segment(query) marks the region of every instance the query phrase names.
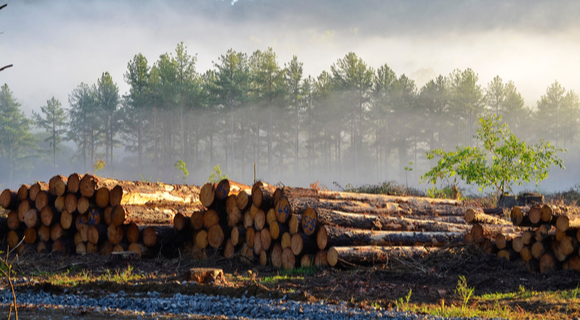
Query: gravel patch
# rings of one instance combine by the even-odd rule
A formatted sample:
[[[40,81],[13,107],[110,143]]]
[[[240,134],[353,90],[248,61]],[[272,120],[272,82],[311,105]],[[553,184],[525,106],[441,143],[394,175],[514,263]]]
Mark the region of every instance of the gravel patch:
[[[145,315],[166,314],[171,314],[183,316],[191,315],[212,316],[223,316],[233,319],[322,319],[326,320],[335,319],[452,319],[425,315],[420,315],[403,312],[370,310],[348,306],[346,302],[338,304],[328,304],[323,301],[314,303],[280,299],[264,299],[253,297],[234,298],[222,296],[211,296],[202,294],[188,295],[176,294],[171,297],[163,297],[157,292],[138,293],[133,296],[128,296],[122,291],[95,298],[84,295],[70,294],[63,294],[59,295],[47,293],[43,291],[38,292],[28,291],[17,294],[18,304],[45,308],[49,306],[57,306],[67,308],[89,308],[99,312],[110,312],[129,311],[138,312]],[[7,304],[12,302],[12,295],[7,289],[0,293],[0,304]]]

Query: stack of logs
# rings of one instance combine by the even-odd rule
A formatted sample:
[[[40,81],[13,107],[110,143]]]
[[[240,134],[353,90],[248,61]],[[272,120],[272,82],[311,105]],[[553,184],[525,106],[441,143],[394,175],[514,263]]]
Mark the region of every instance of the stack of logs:
[[[430,199],[324,191],[300,188],[275,188],[259,181],[252,187],[236,184],[236,190],[231,190],[232,182],[224,180],[217,184],[205,184],[201,189],[200,198],[205,210],[188,218],[178,214],[175,220],[175,228],[185,233],[193,231],[193,247],[200,252],[206,248],[219,249],[223,247],[224,257],[232,259],[237,251],[249,261],[257,260],[262,265],[271,265],[288,269],[296,266],[323,265],[384,263],[391,256],[422,254],[463,238],[468,226],[463,219],[464,208],[458,200]]]
[[[50,179],[49,183],[37,182],[31,185],[24,184],[16,191],[5,189],[0,195],[0,206],[9,211],[6,220],[8,230],[2,233],[6,235],[6,243],[9,249],[21,253],[30,248],[39,253],[45,252],[62,253],[75,252],[79,254],[98,253],[104,255],[127,250],[136,252],[140,255],[152,250],[147,249],[159,247],[158,235],[162,233],[164,239],[173,239],[168,235],[175,234],[171,224],[176,211],[189,212],[199,211],[199,188],[192,186],[168,185],[161,183],[151,183],[123,181],[98,177],[88,174],[82,175],[74,173],[67,177],[58,175]],[[174,241],[179,241],[179,237],[173,237]]]
[[[580,271],[580,217],[577,207],[557,206],[545,204],[522,207],[517,206],[512,208],[511,215],[512,229],[505,225],[505,220],[498,221],[477,211],[467,210],[465,216],[467,222],[475,223],[470,233],[472,240],[478,243],[485,243],[484,250],[489,253],[495,253],[498,257],[523,264],[529,271],[546,273],[559,269],[574,269]]]

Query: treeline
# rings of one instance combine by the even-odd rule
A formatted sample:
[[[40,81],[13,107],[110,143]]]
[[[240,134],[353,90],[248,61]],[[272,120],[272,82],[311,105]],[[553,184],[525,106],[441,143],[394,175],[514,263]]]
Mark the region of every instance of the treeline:
[[[30,132],[33,125],[45,130],[46,147],[52,167],[58,167],[59,147],[65,139],[75,143],[68,168],[85,172],[102,159],[109,174],[128,179],[148,178],[169,181],[176,177],[175,163],[182,159],[191,173],[191,181],[203,182],[217,163],[234,180],[251,181],[255,161],[259,178],[269,181],[302,184],[319,180],[357,183],[370,180],[374,182],[405,178],[407,170],[424,171],[430,166],[424,156],[425,151],[441,148],[449,150],[458,145],[471,145],[479,117],[487,113],[499,114],[517,136],[526,140],[544,139],[569,149],[578,148],[580,115],[580,101],[578,95],[554,81],[533,107],[526,106],[514,83],[497,77],[486,85],[480,84],[477,74],[472,69],[456,70],[446,76],[441,75],[419,88],[405,75],[398,75],[386,64],[374,70],[354,53],[348,53],[316,77],[304,75],[302,62],[296,57],[285,63],[280,62],[272,48],[250,54],[229,50],[215,61],[212,69],[201,73],[196,68],[197,55],[190,55],[182,42],[173,53],[162,54],[153,64],[140,53],[129,61],[123,79],[131,88],[123,97],[109,73],[104,72],[95,84],[80,83],[69,95],[67,111],[53,97],[31,120],[25,117],[7,86],[3,85],[0,100],[1,168],[5,173],[26,175],[28,160],[38,149]]]

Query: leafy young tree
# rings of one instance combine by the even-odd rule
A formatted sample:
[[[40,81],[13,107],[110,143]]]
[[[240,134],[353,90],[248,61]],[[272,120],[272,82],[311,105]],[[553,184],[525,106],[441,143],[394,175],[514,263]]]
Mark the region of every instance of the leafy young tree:
[[[56,152],[61,150],[57,145],[63,140],[63,136],[67,131],[65,126],[66,122],[66,117],[65,110],[61,108],[61,102],[53,97],[49,100],[47,100],[47,106],[41,106],[41,111],[42,115],[33,111],[33,118],[37,127],[45,130],[50,135],[44,140],[50,143],[53,161],[53,167],[57,168],[56,159]]]
[[[439,179],[458,177],[468,184],[476,183],[482,192],[487,188],[495,188],[496,195],[505,194],[507,190],[511,190],[511,184],[521,185],[525,182],[533,181],[537,184],[548,177],[548,170],[553,164],[565,170],[563,160],[559,158],[558,153],[565,151],[552,145],[548,142],[541,141],[534,145],[529,145],[515,136],[506,124],[502,124],[500,115],[479,118],[480,127],[474,137],[482,143],[482,147],[457,147],[456,151],[445,152],[440,149],[427,152],[427,159],[441,158],[436,166],[423,175],[422,179],[435,184]]]
[[[3,179],[8,179],[8,185],[11,186],[15,173],[24,173],[29,170],[33,155],[34,150],[36,146],[36,141],[29,131],[31,123],[20,109],[20,105],[14,97],[6,83],[0,89],[0,169],[4,172]]]

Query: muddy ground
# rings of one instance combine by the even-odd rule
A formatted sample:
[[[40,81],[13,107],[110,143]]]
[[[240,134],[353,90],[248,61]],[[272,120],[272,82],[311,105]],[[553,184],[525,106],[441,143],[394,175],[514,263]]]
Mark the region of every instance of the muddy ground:
[[[361,267],[347,266],[340,268],[321,268],[313,272],[296,274],[265,281],[269,277],[286,274],[275,268],[245,263],[240,257],[232,260],[217,257],[199,260],[184,254],[180,257],[171,259],[163,257],[136,261],[113,261],[109,258],[89,255],[84,256],[40,255],[33,253],[11,258],[14,267],[17,291],[26,289],[41,290],[57,294],[75,292],[98,295],[122,290],[129,294],[138,292],[157,291],[163,295],[204,293],[234,296],[249,295],[265,298],[282,298],[285,294],[290,299],[305,301],[325,300],[331,303],[343,301],[363,307],[378,306],[388,309],[393,307],[395,301],[412,290],[411,301],[415,303],[438,304],[443,299],[449,303],[458,300],[454,292],[459,276],[465,276],[469,286],[475,288],[475,295],[500,292],[515,292],[519,290],[551,291],[573,289],[580,285],[580,274],[571,270],[563,270],[548,274],[535,274],[516,264],[483,254],[477,248],[450,248],[416,260],[391,260],[387,265]],[[141,279],[125,282],[96,281],[71,286],[70,284],[54,285],[54,275],[62,275],[66,278],[84,272],[95,276],[127,269],[130,265],[133,274],[141,275]],[[226,276],[224,281],[206,284],[196,284],[188,282],[189,270],[195,267],[215,267],[222,268]],[[539,316],[549,313],[556,314],[564,306],[519,302],[520,307]],[[40,316],[34,308],[20,311]],[[123,318],[130,319],[136,318],[134,314],[118,315]],[[89,312],[77,314],[91,320]],[[2,285],[7,288],[4,280]]]

